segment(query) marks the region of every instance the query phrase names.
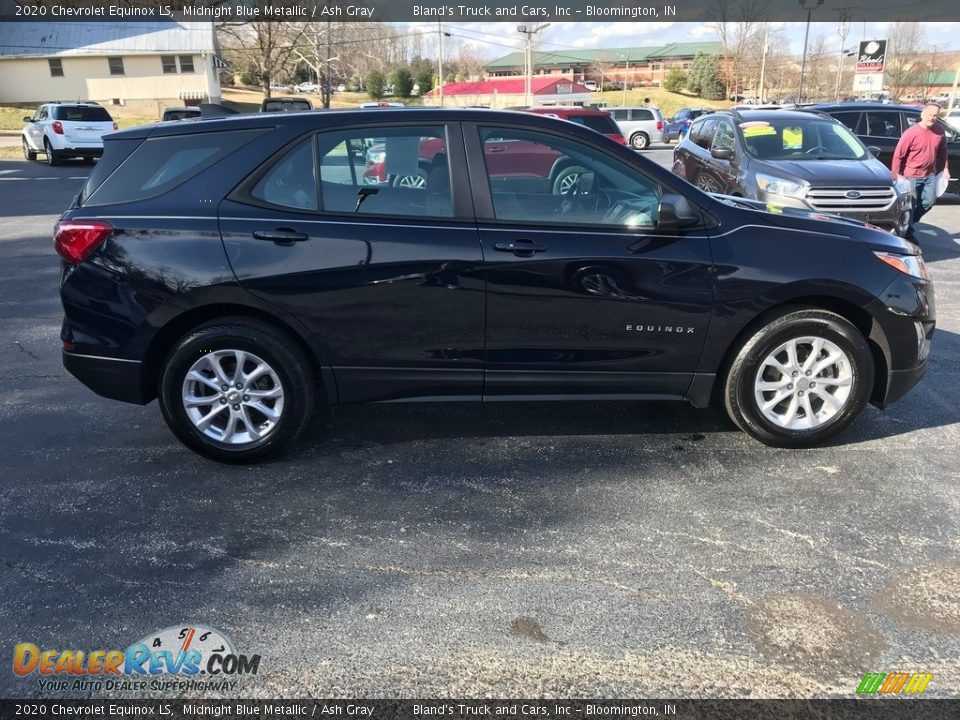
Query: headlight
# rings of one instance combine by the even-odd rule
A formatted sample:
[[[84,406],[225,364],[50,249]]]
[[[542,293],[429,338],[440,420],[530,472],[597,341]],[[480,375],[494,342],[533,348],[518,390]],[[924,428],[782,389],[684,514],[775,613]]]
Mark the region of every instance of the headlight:
[[[906,178],[900,177],[894,180],[894,186],[897,192],[901,195],[908,195],[912,193],[912,189],[911,184]]]
[[[925,280],[930,280],[929,275],[922,257],[917,255],[903,255],[885,252],[875,251],[874,254],[878,259],[899,271],[910,276]]]
[[[773,176],[758,173],[756,176],[757,183],[760,190],[769,194],[794,197],[802,197],[810,186],[806,183],[796,182]]]
[[[375,164],[383,162],[385,158],[385,151],[378,151],[374,152],[367,152],[367,163]]]

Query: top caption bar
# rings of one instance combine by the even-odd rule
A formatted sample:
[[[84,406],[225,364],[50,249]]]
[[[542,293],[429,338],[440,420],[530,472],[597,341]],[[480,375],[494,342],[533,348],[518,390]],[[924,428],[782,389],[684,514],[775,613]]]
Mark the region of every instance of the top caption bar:
[[[601,22],[620,21],[643,22],[750,22],[806,20],[811,9],[814,22],[835,22],[844,17],[851,22],[908,20],[933,22],[960,20],[960,2],[952,0],[769,0],[760,4],[754,0],[679,0],[672,2],[609,0],[562,2],[530,0],[526,2],[458,2],[395,0],[356,0],[352,1],[312,0],[133,0],[0,0],[0,21],[60,22],[69,21],[208,21],[231,22],[268,21],[323,22],[399,22],[422,21],[479,22]]]

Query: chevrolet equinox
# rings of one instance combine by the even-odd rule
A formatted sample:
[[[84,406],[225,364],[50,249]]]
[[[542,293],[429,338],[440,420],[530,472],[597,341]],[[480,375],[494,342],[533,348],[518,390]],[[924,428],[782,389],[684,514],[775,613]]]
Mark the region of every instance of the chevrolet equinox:
[[[706,193],[610,139],[578,124],[534,114],[485,110],[385,109],[381,112],[271,113],[133,128],[106,136],[103,157],[55,228],[55,247],[61,259],[62,348],[65,367],[92,390],[108,398],[145,405],[156,397],[171,431],[193,451],[225,462],[254,462],[300,437],[318,403],[676,398],[701,408],[716,400],[742,430],[770,446],[803,447],[823,442],[845,429],[869,402],[882,407],[902,397],[924,374],[935,320],[932,286],[917,246],[862,222]]]

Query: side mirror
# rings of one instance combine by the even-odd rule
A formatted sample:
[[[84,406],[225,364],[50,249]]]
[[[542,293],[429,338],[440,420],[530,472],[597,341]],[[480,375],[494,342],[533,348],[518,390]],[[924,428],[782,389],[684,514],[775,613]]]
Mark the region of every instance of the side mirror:
[[[684,196],[677,194],[664,194],[659,204],[657,228],[662,229],[675,228],[677,229],[691,227],[701,223],[701,216]]]
[[[733,160],[734,154],[732,150],[724,148],[714,148],[710,151],[712,157],[716,159],[729,160]]]
[[[870,145],[865,147],[873,156],[878,156],[881,151],[880,147],[874,145]]]
[[[33,118],[30,116],[24,116],[23,119],[24,122],[29,122],[27,123],[33,122]]]

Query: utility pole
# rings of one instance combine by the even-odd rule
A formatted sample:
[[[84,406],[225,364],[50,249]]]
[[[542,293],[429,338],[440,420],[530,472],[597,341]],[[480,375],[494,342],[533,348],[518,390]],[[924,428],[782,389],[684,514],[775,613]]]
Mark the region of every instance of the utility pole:
[[[838,59],[836,86],[836,95],[835,100],[839,103],[841,95],[842,71],[845,52],[845,45],[849,30],[850,9],[843,8],[838,11],[840,16],[838,31],[840,38],[840,47]]]
[[[765,69],[768,46],[768,38],[769,24],[764,22],[764,30],[762,52],[761,66],[759,83],[757,97],[758,103],[764,103],[764,98],[765,94],[764,90],[765,82]]]
[[[532,52],[533,36],[545,28],[549,27],[550,23],[546,23],[531,27],[524,25],[517,26],[517,31],[525,36],[525,90],[526,104],[531,107],[533,103],[532,90],[532,81],[533,63]]]
[[[332,82],[330,70],[331,52],[331,45],[332,27],[331,22],[328,18],[326,29],[326,56],[324,68],[325,81],[322,89],[323,105],[324,109],[329,109],[330,105],[332,90]]]
[[[960,84],[960,66],[958,66],[951,91],[948,101],[947,111],[953,110],[957,96],[958,84]]]
[[[803,88],[810,26],[812,13],[813,9],[823,4],[825,0],[798,0],[801,7],[807,10],[807,15],[805,36],[802,59],[798,93],[797,104],[803,103]]]
[[[442,22],[438,20],[438,67],[439,101],[439,106],[444,107],[444,81],[443,58],[443,38],[444,34],[442,28]]]

